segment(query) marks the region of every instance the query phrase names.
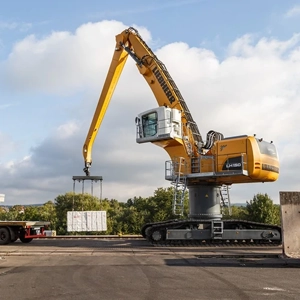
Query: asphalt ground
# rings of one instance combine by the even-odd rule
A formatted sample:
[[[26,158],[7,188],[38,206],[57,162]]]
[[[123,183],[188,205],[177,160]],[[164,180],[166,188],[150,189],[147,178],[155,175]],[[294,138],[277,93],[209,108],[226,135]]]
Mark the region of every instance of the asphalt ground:
[[[108,240],[90,239],[48,239],[46,240],[35,240],[28,244],[23,244],[18,241],[10,245],[0,246],[0,299],[6,300],[15,299],[110,299],[150,300],[167,299],[177,300],[218,299],[300,299],[299,259],[288,259],[282,256],[282,247],[246,247],[242,245],[237,247],[154,247],[144,240],[137,239],[133,240],[123,239]]]

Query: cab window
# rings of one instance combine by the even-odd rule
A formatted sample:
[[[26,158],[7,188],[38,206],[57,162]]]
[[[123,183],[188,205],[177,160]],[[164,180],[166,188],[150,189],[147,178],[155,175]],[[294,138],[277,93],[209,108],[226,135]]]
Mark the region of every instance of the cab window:
[[[144,138],[145,137],[155,136],[157,133],[157,114],[158,113],[155,112],[142,116],[142,122]]]

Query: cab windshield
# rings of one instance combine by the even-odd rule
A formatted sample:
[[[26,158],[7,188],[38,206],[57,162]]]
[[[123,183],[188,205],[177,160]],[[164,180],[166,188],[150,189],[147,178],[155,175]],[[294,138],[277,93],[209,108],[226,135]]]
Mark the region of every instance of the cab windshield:
[[[155,136],[157,133],[157,114],[158,113],[154,112],[146,115],[142,116],[142,122],[144,137],[146,137]]]

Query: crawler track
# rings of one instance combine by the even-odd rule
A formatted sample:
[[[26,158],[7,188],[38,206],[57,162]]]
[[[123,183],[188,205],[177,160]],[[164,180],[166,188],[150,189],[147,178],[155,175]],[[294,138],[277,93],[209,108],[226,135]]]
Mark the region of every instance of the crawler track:
[[[276,246],[280,245],[282,241],[281,236],[281,227],[276,225],[271,225],[262,223],[239,220],[226,220],[222,221],[222,228],[219,235],[212,237],[214,233],[211,220],[172,220],[163,222],[146,224],[142,229],[142,235],[145,238],[155,246],[186,246],[209,247],[224,247],[228,246],[232,247],[249,246]],[[172,230],[176,235],[176,230],[185,232],[184,238],[176,237],[172,236]],[[202,225],[204,229],[198,229],[200,224]],[[201,231],[201,235],[196,233]]]
[[[149,241],[153,246],[158,247],[201,247],[205,248],[206,247],[223,248],[230,247],[239,248],[243,247],[247,248],[258,247],[277,247],[282,244],[280,243],[282,242],[273,242],[269,241],[261,242],[250,241],[252,242],[244,241],[233,241],[235,242],[227,241],[210,241],[190,240],[179,240],[175,241],[160,241],[162,242]]]

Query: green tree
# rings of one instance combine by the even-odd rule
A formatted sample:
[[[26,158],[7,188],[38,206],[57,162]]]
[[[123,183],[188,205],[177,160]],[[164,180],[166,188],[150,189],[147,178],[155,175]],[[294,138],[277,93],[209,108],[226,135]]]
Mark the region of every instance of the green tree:
[[[7,217],[9,210],[5,209],[1,207],[0,214],[0,221],[3,221],[8,220],[8,217]]]
[[[154,192],[154,196],[148,198],[147,205],[147,207],[150,213],[149,216],[149,222],[157,222],[172,219],[179,218],[179,217],[173,214],[172,208],[174,196],[174,189],[173,187],[169,187],[167,188],[159,188]],[[184,196],[184,216],[185,218],[188,213],[188,193],[186,192]]]
[[[103,207],[103,210],[106,210],[107,214],[107,234],[118,234],[125,233],[124,231],[122,221],[123,223],[123,212],[125,204],[121,203],[114,199],[109,200],[105,198],[105,207]]]
[[[258,194],[253,197],[253,199],[248,202],[247,200],[247,204],[246,209],[247,219],[251,221],[270,224],[279,225],[280,225],[280,212],[279,205],[274,205],[272,200],[271,200],[267,194]]]
[[[168,188],[159,188],[155,191],[153,196],[147,198],[137,197],[131,198],[125,203],[120,203],[115,200],[110,200],[110,206],[107,211],[108,222],[110,234],[139,234],[143,225],[147,223],[156,222],[177,218],[179,218],[172,213],[172,206],[174,195],[174,189],[170,187]],[[187,215],[188,195],[186,192],[184,196],[185,215]]]
[[[41,218],[40,209],[38,206],[28,206],[24,208],[24,210],[23,219],[27,221],[46,221]]]
[[[44,205],[39,207],[39,220],[46,221],[50,222],[50,229],[56,229],[57,222],[57,218],[56,211],[55,203],[51,201],[49,201],[44,204]]]
[[[122,222],[122,232],[125,233],[140,234],[141,228],[144,224],[148,222],[149,220],[150,213],[148,207],[148,198],[136,197],[132,198],[134,199],[129,199],[125,205],[123,210],[123,214],[121,219],[118,220]]]
[[[7,212],[2,215],[1,216],[1,220],[6,221],[21,221],[25,220],[24,211],[25,213],[24,207],[20,205],[17,205],[10,207],[8,212]]]
[[[231,208],[231,214],[229,213],[229,209],[228,207],[224,207],[223,210],[223,215],[222,213],[223,219],[231,219],[246,220],[247,218],[247,214],[246,207],[232,205]]]

